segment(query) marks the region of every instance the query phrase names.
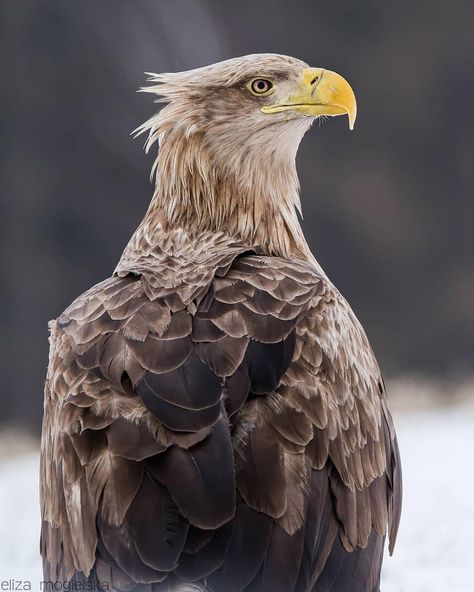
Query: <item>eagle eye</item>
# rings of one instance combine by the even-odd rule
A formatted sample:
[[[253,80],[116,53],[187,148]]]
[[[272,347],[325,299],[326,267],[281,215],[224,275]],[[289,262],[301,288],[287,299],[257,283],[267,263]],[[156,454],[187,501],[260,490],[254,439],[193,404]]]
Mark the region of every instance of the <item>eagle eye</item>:
[[[269,80],[262,78],[255,78],[249,83],[248,88],[251,93],[258,96],[268,95],[274,88],[273,83]]]

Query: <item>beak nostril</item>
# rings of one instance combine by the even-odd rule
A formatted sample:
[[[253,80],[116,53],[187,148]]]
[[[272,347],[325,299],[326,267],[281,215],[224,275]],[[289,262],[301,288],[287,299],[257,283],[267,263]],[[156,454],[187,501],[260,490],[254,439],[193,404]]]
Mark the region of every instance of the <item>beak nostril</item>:
[[[319,79],[319,76],[318,75],[316,76],[311,80],[310,85],[312,85],[316,83]]]

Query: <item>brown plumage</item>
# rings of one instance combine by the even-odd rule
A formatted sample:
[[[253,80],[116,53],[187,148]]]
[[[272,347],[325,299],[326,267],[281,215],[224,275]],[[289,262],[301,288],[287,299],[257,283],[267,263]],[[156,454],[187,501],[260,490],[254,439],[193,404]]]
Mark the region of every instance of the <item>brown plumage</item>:
[[[45,579],[101,584],[119,592],[182,592],[189,590],[220,592],[377,592],[386,531],[393,548],[400,515],[401,481],[398,448],[381,375],[365,333],[346,301],[329,281],[310,252],[298,222],[299,197],[294,158],[301,138],[318,115],[355,114],[355,101],[344,79],[282,55],[251,55],[190,72],[155,76],[146,91],[159,95],[166,106],[141,128],[149,133],[148,148],[156,141],[161,145],[155,165],[156,189],[147,213],[126,248],[113,275],[75,300],[51,326],[51,353],[46,383],[41,463],[42,549]]]

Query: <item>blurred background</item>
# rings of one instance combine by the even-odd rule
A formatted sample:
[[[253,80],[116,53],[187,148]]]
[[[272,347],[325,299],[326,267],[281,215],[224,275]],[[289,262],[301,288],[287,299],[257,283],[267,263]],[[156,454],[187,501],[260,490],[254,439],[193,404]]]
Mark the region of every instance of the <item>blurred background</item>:
[[[23,494],[24,519],[16,525],[11,550],[0,559],[0,581],[14,572],[38,574],[36,546],[36,453],[42,408],[42,390],[48,356],[47,321],[56,317],[76,296],[111,273],[126,242],[142,217],[151,195],[149,172],[154,155],[144,156],[141,139],[132,140],[129,133],[155,111],[149,96],[135,93],[145,81],[144,73],[189,69],[246,53],[273,52],[288,54],[346,75],[358,97],[359,115],[353,134],[342,117],[314,128],[303,141],[298,158],[306,234],[315,255],[353,307],[365,327],[383,369],[397,415],[405,470],[405,510],[396,557],[384,567],[385,590],[464,590],[464,541],[472,540],[474,525],[473,505],[461,496],[464,458],[474,455],[473,427],[474,275],[474,144],[473,139],[474,71],[474,4],[468,0],[419,0],[412,2],[301,0],[240,0],[234,3],[217,0],[84,0],[77,2],[58,0],[3,0],[0,6],[1,123],[0,167],[3,285],[0,292],[2,387],[0,394],[0,540],[12,539],[10,517]],[[444,541],[443,560],[434,548],[418,555],[428,538]],[[409,578],[417,573],[419,588]]]

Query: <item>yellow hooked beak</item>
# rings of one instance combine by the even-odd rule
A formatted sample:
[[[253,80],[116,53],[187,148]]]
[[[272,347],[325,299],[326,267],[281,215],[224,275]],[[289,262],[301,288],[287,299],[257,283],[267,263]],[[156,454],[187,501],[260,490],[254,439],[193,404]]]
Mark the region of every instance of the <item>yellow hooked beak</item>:
[[[302,72],[302,78],[295,93],[291,95],[285,103],[274,105],[262,106],[261,111],[265,113],[275,113],[290,110],[296,110],[306,115],[315,117],[322,116],[335,116],[347,114],[349,118],[349,129],[353,129],[357,113],[357,106],[354,93],[348,82],[340,75],[332,71],[319,68],[304,68]]]

